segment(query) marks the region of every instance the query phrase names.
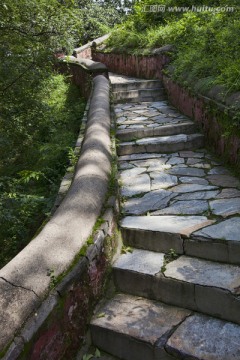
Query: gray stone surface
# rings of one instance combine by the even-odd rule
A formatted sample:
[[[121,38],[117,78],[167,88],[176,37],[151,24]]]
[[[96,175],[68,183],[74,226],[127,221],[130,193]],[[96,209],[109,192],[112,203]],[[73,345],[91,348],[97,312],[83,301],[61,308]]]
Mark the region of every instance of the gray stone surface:
[[[191,193],[185,193],[181,195],[179,195],[173,200],[186,200],[184,201],[191,200],[202,200],[215,199],[217,195],[218,193],[219,195],[219,190],[215,190],[217,191],[199,191]]]
[[[209,220],[203,216],[129,216],[122,219],[121,226],[124,228],[138,229],[143,230],[164,232],[171,233],[178,233],[182,235],[188,236],[192,233],[198,229],[203,228],[215,222],[213,220]]]
[[[145,168],[137,167],[139,168],[134,168],[127,170],[121,172],[120,175],[120,176],[123,181],[133,177],[136,177],[141,174],[147,171],[146,170]]]
[[[40,305],[40,300],[33,291],[12,285],[0,278],[0,298],[1,320],[0,343],[0,348],[4,349],[13,338],[15,333],[24,323],[29,314],[36,309]]]
[[[240,187],[240,181],[235,177],[227,175],[208,175],[207,178],[213,185],[217,185],[217,186],[233,188],[234,187]]]
[[[129,200],[128,200],[124,203],[123,208],[126,213],[138,215],[147,213],[147,212],[163,208],[167,206],[169,202],[175,195],[167,190],[162,189],[160,190],[152,191],[144,195],[143,197],[139,198],[133,198]]]
[[[240,327],[235,324],[216,319],[206,316],[197,314],[187,318],[176,330],[167,342],[167,351],[179,358],[179,356],[184,356],[184,358],[188,358],[210,360],[240,360],[240,354],[239,342],[240,334]]]
[[[232,188],[224,188],[226,189],[222,189],[221,193],[219,193],[216,197],[216,199],[220,199],[231,198],[240,197],[240,191],[236,189]]]
[[[151,181],[151,190],[166,189],[177,184],[178,182],[177,177],[161,172],[163,173],[156,173],[152,172],[150,173]]]
[[[202,178],[196,177],[181,177],[179,178],[180,182],[185,183],[192,184],[209,185],[209,182],[206,180]]]
[[[168,171],[170,174],[184,176],[202,177],[205,176],[205,172],[201,169],[197,169],[189,167],[181,167],[175,166],[177,167],[174,167],[170,170]]]
[[[152,215],[165,215],[170,214],[175,215],[179,214],[180,215],[194,215],[201,214],[209,209],[207,201],[199,200],[193,200],[191,201],[177,201],[172,204],[172,205],[161,210],[155,211],[157,212],[152,213]]]
[[[112,267],[120,269],[133,271],[142,273],[148,275],[154,275],[158,273],[163,265],[164,259],[164,254],[160,253],[143,250],[133,249],[133,251],[126,254],[122,254]]]
[[[180,157],[193,158],[204,158],[204,153],[197,152],[191,151],[182,151],[179,153]]]
[[[240,217],[235,217],[221,222],[215,225],[209,226],[201,230],[194,233],[195,236],[199,236],[201,237],[217,239],[230,240],[240,241]]]
[[[150,138],[140,139],[136,141],[136,144],[140,145],[157,144],[174,144],[180,142],[186,142],[187,140],[187,135],[179,134],[180,135],[166,136],[158,137],[154,138]]]
[[[175,165],[182,164],[184,163],[184,159],[180,157],[171,157],[167,163],[171,165]]]
[[[219,166],[212,168],[208,173],[208,175],[230,175],[230,172],[225,168],[221,166]]]
[[[213,214],[222,216],[223,217],[227,217],[231,215],[239,214],[240,212],[240,198],[232,198],[230,199],[222,199],[211,201],[210,202],[210,207]],[[240,217],[239,220],[240,222]]]
[[[214,190],[216,189],[216,186],[201,185],[197,184],[183,184],[176,186],[172,188],[171,187],[171,191],[178,193],[186,193],[197,192],[197,191],[201,192],[205,191]]]
[[[100,310],[105,316],[98,318],[97,316],[91,321],[91,326],[94,343],[105,350],[105,347],[111,348],[111,337],[110,333],[124,334],[125,337],[129,337],[133,341],[144,342],[145,346],[152,348],[152,351],[156,342],[162,340],[163,346],[166,340],[166,335],[180,323],[189,315],[189,311],[166,305],[142,298],[126,295],[118,294],[104,306]],[[117,349],[117,354],[120,358],[129,359],[144,359],[141,355],[141,352],[131,354],[131,346],[127,349],[120,345],[120,349]],[[154,355],[150,351],[151,357],[145,359],[153,359]],[[108,336],[103,332],[106,328],[108,331]],[[123,354],[129,351],[129,355],[125,355]]]
[[[166,269],[164,273],[165,277],[175,279],[181,281],[204,286],[215,287],[227,290],[235,294],[240,294],[240,267],[233,265],[223,264],[195,258],[185,256],[181,256],[176,260],[167,264]]]
[[[150,191],[151,187],[150,183],[150,179],[149,175],[145,174],[140,174],[142,175],[138,175],[138,177],[130,177],[124,180],[123,183],[121,190],[121,194],[124,196],[129,197],[131,197],[135,195],[145,193]]]

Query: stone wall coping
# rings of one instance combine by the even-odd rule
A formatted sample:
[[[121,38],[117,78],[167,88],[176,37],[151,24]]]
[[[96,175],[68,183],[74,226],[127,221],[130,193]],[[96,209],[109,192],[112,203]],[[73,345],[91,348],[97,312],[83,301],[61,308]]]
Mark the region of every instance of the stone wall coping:
[[[107,34],[94,40],[80,47],[74,49],[74,54],[76,54],[80,53],[85,50],[93,46],[94,44],[99,45],[109,38],[110,34]]]
[[[88,115],[88,120],[80,157],[76,166],[74,178],[68,192],[59,207],[42,230],[21,252],[4,267],[0,271],[0,316],[1,320],[0,351],[2,353],[18,333],[31,314],[34,314],[50,292],[52,277],[57,279],[67,273],[85,243],[92,233],[95,223],[101,212],[105,199],[108,187],[108,182],[111,169],[110,113],[109,94],[109,81],[104,75],[97,75],[93,80],[93,88]]]
[[[77,59],[76,57],[72,56],[65,56],[62,61],[66,63],[68,63],[72,64],[79,65],[84,68],[87,72],[107,72],[107,67],[103,64],[102,63],[93,61],[89,59],[79,58]]]

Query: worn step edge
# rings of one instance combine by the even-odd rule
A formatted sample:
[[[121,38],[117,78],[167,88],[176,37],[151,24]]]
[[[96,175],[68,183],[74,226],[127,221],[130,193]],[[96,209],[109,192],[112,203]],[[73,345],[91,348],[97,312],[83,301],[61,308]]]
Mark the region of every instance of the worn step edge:
[[[182,141],[181,140],[174,142],[169,142],[163,141],[161,144],[161,140],[159,136],[159,142],[155,143],[151,142],[151,138],[149,138],[149,144],[136,144],[135,142],[123,143],[119,144],[117,149],[117,153],[119,156],[126,155],[142,153],[150,153],[161,152],[168,153],[186,150],[192,150],[204,147],[204,135],[196,133],[198,134],[194,134],[186,135],[186,140]],[[178,136],[183,134],[179,134]]]
[[[146,299],[142,299],[127,295],[119,294],[101,308],[101,314],[96,316],[91,322],[90,328],[91,332],[92,340],[95,346],[125,360],[158,360],[156,359],[170,360],[174,358],[167,354],[164,348],[168,339],[178,325],[182,323],[191,313],[190,311],[170,306]]]
[[[122,91],[131,90],[150,89],[161,88],[163,87],[163,83],[161,81],[157,80],[148,80],[150,81],[138,82],[120,83],[111,83],[112,90],[115,92]]]
[[[238,266],[223,264],[219,264],[204,260],[182,256],[169,264],[165,265],[164,260],[159,261],[159,269],[155,274],[151,273],[149,269],[153,268],[151,261],[151,252],[142,250],[135,251],[121,256],[113,266],[113,275],[115,284],[119,291],[131,294],[137,296],[141,296],[159,301],[176,306],[183,307],[219,318],[227,321],[231,321],[240,324],[240,302],[239,300],[240,276],[238,277],[240,270]],[[216,272],[216,268],[219,273],[215,283],[211,277],[212,273]],[[228,283],[228,277],[235,277],[234,283]],[[196,266],[196,274],[188,264],[193,264],[192,267]],[[144,268],[141,262],[145,261]],[[176,271],[178,275],[170,275],[175,273]],[[189,274],[185,273],[188,269]],[[202,266],[202,270],[198,269]],[[188,278],[192,275],[192,279]],[[182,274],[182,277],[178,274]]]
[[[122,239],[125,245],[132,246],[136,248],[153,251],[164,252],[168,252],[171,248],[178,254],[183,254],[208,260],[232,264],[240,265],[240,241],[219,239],[203,238],[193,235],[185,230],[179,232],[175,232],[146,229],[137,229],[129,227],[121,226]],[[144,217],[128,217],[138,219]],[[210,223],[206,223],[205,226],[210,225]]]
[[[235,324],[197,313],[184,313],[184,310],[174,307],[175,311],[183,311],[182,320],[177,325],[172,327],[165,321],[170,330],[165,332],[160,341],[159,340],[153,345],[140,340],[137,335],[138,325],[136,322],[130,328],[132,334],[120,332],[120,324],[114,327],[110,324],[106,324],[106,321],[93,320],[91,326],[92,337],[93,341],[97,347],[108,351],[124,360],[174,360],[172,359],[213,360],[240,360],[239,348],[240,326]],[[116,302],[116,309],[111,308],[109,323],[115,319],[122,315]],[[126,317],[130,316],[125,320],[130,322],[132,318],[132,313],[125,310]],[[138,298],[127,297],[132,300],[132,306],[128,309],[131,310]],[[157,303],[146,300],[150,304],[155,304]],[[102,309],[104,312],[109,303]],[[124,295],[119,294],[115,298],[119,297]],[[159,303],[159,306],[165,305]],[[147,331],[149,326],[146,326]]]
[[[118,139],[122,141],[130,141],[134,138],[141,139],[141,138],[158,136],[165,136],[181,134],[183,133],[188,134],[194,133],[197,129],[197,125],[191,122],[185,122],[187,123],[172,124],[174,125],[168,124],[161,126],[160,124],[159,127],[142,129],[136,128],[119,130],[118,129],[116,134]]]

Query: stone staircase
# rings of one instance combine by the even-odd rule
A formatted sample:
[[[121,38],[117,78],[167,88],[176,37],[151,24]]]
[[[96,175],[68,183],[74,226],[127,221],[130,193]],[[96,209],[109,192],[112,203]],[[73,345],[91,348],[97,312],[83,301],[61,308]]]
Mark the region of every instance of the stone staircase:
[[[112,74],[110,78],[113,85],[113,91],[117,128],[119,164],[119,179],[121,186],[121,201],[122,211],[121,230],[123,241],[123,253],[113,265],[113,277],[117,292],[113,298],[104,301],[91,322],[91,336],[95,346],[123,360],[168,360],[172,359],[197,360],[240,360],[240,181],[235,177],[211,154],[204,149],[204,140],[193,122],[168,104],[161,91],[156,100],[155,91],[161,89],[161,82],[133,79]],[[141,95],[141,89],[147,89],[148,94]],[[137,91],[137,95],[134,102],[133,92]]]

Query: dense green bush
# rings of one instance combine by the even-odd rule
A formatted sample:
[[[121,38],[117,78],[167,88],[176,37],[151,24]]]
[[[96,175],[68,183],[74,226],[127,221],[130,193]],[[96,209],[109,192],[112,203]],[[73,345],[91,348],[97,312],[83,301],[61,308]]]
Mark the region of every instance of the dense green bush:
[[[43,81],[38,96],[34,101],[38,105],[28,114],[16,117],[17,123],[11,125],[12,131],[0,117],[0,138],[2,139],[0,153],[0,249],[0,266],[2,266],[18,253],[30,240],[50,211],[56,196],[59,184],[68,164],[71,153],[70,149],[74,146],[79,129],[84,108],[84,101],[80,99],[79,89],[72,84],[69,79],[60,74],[53,74]],[[35,126],[30,131],[32,116]]]
[[[143,11],[146,6],[155,5],[159,4],[169,6],[187,6],[192,7],[192,0],[181,0],[177,1],[171,0],[144,0],[137,3],[135,7],[135,13],[129,17],[125,23],[116,27],[113,32],[111,37],[108,42],[108,50],[124,52],[130,52],[138,54],[148,53],[153,49],[169,44],[174,45],[176,50],[172,55],[172,59],[171,68],[174,69],[173,74],[174,78],[187,86],[191,87],[195,84],[197,79],[203,79],[198,83],[202,91],[206,90],[210,87],[217,84],[223,85],[225,89],[225,96],[240,89],[240,15],[238,2],[233,0],[230,5],[236,8],[234,12],[214,12],[208,11],[196,12],[192,11],[158,12],[147,12]],[[200,0],[196,6],[199,7],[203,6],[220,7],[229,6],[226,0],[214,0],[210,1]]]

